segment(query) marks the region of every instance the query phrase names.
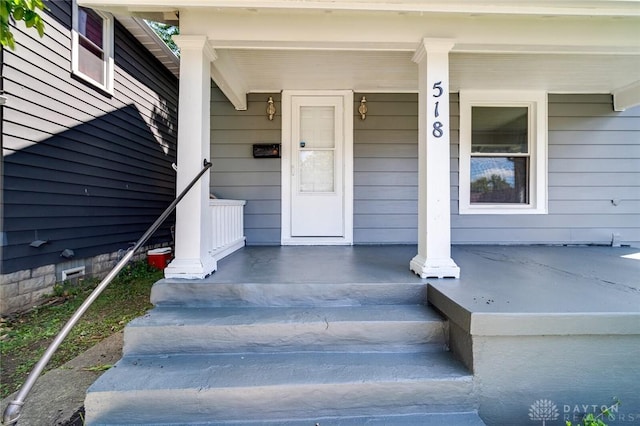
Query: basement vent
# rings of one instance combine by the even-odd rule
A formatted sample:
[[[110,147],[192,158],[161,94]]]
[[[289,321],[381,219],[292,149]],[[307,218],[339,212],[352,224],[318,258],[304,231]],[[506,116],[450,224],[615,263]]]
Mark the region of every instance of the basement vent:
[[[81,266],[81,267],[72,268],[61,271],[62,281],[78,278],[85,275],[85,266]]]

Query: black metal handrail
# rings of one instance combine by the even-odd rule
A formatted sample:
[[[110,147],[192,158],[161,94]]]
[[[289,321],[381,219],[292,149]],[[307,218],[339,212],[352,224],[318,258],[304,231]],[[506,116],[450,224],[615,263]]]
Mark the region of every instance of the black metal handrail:
[[[29,375],[17,394],[15,399],[8,404],[3,414],[3,424],[8,425],[12,425],[16,424],[20,416],[22,408],[29,393],[40,375],[60,345],[80,318],[102,292],[111,282],[120,271],[129,261],[135,253],[151,236],[171,213],[187,193],[213,164],[205,159],[203,163],[203,169],[193,179],[188,185],[148,229],[143,235],[127,252],[123,257],[105,277],[92,292],[67,322],[50,345]]]

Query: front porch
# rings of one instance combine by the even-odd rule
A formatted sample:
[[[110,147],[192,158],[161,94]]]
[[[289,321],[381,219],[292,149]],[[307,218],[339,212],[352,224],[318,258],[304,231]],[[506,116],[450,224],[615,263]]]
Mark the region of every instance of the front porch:
[[[152,412],[168,421],[228,424],[249,420],[249,424],[431,424],[480,425],[475,409],[487,425],[523,424],[535,419],[558,425],[610,403],[613,396],[623,401],[610,424],[636,424],[640,407],[637,385],[640,376],[640,258],[635,248],[536,246],[453,246],[452,256],[464,272],[460,279],[439,280],[419,279],[407,268],[407,261],[415,252],[415,246],[283,247],[246,247],[221,260],[218,271],[203,280],[165,279],[155,284],[151,297],[156,308],[127,327],[123,360],[92,387],[87,396],[88,424],[118,424],[117,418],[144,424]],[[444,322],[431,310],[418,305],[428,304],[444,316]],[[537,411],[549,401],[548,412]]]
[[[512,424],[529,422],[529,408],[542,398],[556,403],[559,417],[546,419],[562,424],[567,420],[578,421],[582,414],[612,402],[614,395],[623,402],[611,424],[636,424],[640,419],[640,397],[636,391],[640,379],[640,253],[637,248],[596,246],[452,246],[452,258],[463,270],[460,279],[419,279],[406,265],[417,249],[411,245],[390,246],[308,247],[246,247],[221,262],[219,270],[199,283],[197,287],[233,283],[269,284],[274,286],[272,293],[246,291],[247,304],[256,303],[254,298],[274,295],[272,300],[256,302],[279,305],[279,297],[294,297],[304,305],[315,289],[331,287],[334,292],[330,305],[350,305],[352,300],[367,294],[373,299],[402,304],[408,289],[442,314],[448,321],[448,348],[474,375],[480,415],[487,424]],[[394,283],[397,293],[384,285]],[[345,288],[358,294],[344,294]]]
[[[510,312],[597,311],[613,312],[640,311],[639,301],[605,296],[599,283],[607,283],[612,291],[640,292],[640,261],[637,248],[597,246],[522,246],[470,245],[452,246],[452,256],[463,272],[459,280],[440,280],[420,279],[408,269],[408,262],[416,253],[416,245],[359,245],[355,246],[247,246],[220,261],[218,270],[200,282],[207,283],[253,282],[258,283],[412,283],[429,283],[437,288],[457,289],[457,296],[477,296],[481,291],[495,297],[500,293],[524,292],[535,290],[537,294],[543,285],[552,292],[568,291],[567,285],[578,286],[584,299],[573,296],[569,305],[560,300],[562,293],[558,294],[558,301],[531,299],[529,294],[520,293],[522,304],[518,303],[519,297],[510,296],[510,300],[497,299],[489,307],[482,307],[482,311]]]
[[[410,258],[410,268],[422,277],[459,277],[460,269],[451,258],[450,243],[598,242],[616,240],[636,242],[637,229],[622,216],[633,211],[633,204],[611,211],[622,200],[635,200],[632,182],[621,186],[619,172],[635,172],[635,163],[593,165],[591,161],[568,162],[564,159],[633,158],[633,142],[619,141],[619,151],[591,149],[613,140],[607,134],[589,141],[573,133],[554,142],[553,132],[593,130],[573,117],[606,116],[594,129],[605,132],[636,130],[632,124],[611,126],[607,120],[633,118],[633,113],[611,114],[611,105],[596,109],[561,106],[555,119],[549,119],[549,99],[555,94],[605,94],[619,113],[640,103],[637,75],[636,11],[607,4],[542,5],[474,4],[464,1],[449,7],[430,2],[403,6],[397,2],[358,2],[341,6],[334,2],[291,2],[287,4],[205,1],[198,7],[186,5],[179,9],[164,0],[145,2],[118,0],[103,2],[85,1],[79,3],[122,13],[143,14],[160,13],[180,20],[181,35],[175,39],[181,50],[177,188],[183,189],[205,160],[216,164],[176,209],[175,259],[165,273],[168,278],[203,278],[215,270],[219,259],[210,252],[209,194],[248,200],[248,241],[254,244],[362,244],[415,243],[418,249]],[[591,212],[575,202],[576,192],[558,173],[581,173],[588,170],[612,172],[610,187],[631,187],[627,190],[604,190],[597,175],[579,200],[594,201]],[[497,193],[481,200],[470,192],[494,192],[485,181],[495,175],[511,189],[508,203]],[[277,153],[269,157],[252,155],[252,146],[278,146]],[[580,231],[562,232],[579,222]],[[452,235],[452,223],[465,230]],[[515,154],[523,160],[510,161],[506,153]]]

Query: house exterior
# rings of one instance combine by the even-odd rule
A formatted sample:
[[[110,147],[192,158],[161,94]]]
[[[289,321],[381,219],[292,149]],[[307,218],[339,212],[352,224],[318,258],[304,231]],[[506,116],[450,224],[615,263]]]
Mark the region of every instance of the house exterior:
[[[619,249],[603,254],[581,246],[586,260],[578,263],[555,247],[542,254],[536,247],[456,247],[452,245],[587,245],[640,246],[640,6],[638,1],[411,1],[77,0],[79,5],[114,14],[179,22],[181,35],[175,38],[181,50],[177,141],[177,192],[186,187],[210,160],[214,164],[176,208],[175,257],[150,295],[155,308],[126,327],[122,360],[90,387],[85,402],[88,424],[248,423],[255,424],[515,424],[521,421],[562,423],[556,400],[570,409],[620,394],[636,408],[638,326],[636,266],[627,262],[631,249]],[[214,274],[222,257],[245,244],[296,247],[249,247],[232,257]],[[418,277],[396,267],[398,255]]]
[[[16,50],[2,49],[2,251],[0,297],[0,313],[5,314],[37,305],[42,295],[51,292],[54,283],[84,275],[100,276],[105,274],[173,200],[175,192],[175,172],[170,165],[175,162],[178,94],[178,60],[143,22],[128,16],[116,17],[81,8],[73,1],[47,2],[48,11],[43,14],[47,33],[42,39],[22,25],[15,26]],[[171,223],[167,222],[151,239],[149,246],[171,244]]]
[[[213,160],[213,170],[177,208],[176,256],[165,272],[166,277],[202,278],[216,269],[217,258],[211,254],[210,192],[219,198],[246,200],[244,228],[247,244],[282,245],[418,244],[416,256],[406,262],[421,277],[459,277],[460,271],[450,255],[451,244],[577,244],[638,245],[640,241],[640,82],[639,5],[637,1],[597,2],[563,1],[542,4],[528,1],[495,2],[279,1],[201,1],[195,2],[116,0],[103,1],[79,0],[86,6],[139,16],[153,14],[179,20],[181,35],[175,38],[182,51],[179,112],[179,128],[178,188],[183,188],[200,169],[204,158]],[[279,155],[253,157],[254,144],[259,151],[278,144]]]

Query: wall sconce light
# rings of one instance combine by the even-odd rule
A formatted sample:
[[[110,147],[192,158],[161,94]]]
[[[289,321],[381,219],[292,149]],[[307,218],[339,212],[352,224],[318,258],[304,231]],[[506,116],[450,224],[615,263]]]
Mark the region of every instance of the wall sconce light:
[[[366,101],[367,103],[365,96],[362,96],[358,110],[361,116],[361,119],[364,120],[366,119],[366,115],[368,111],[368,109],[366,105]]]
[[[268,99],[267,103],[268,103],[266,111],[269,120],[272,121],[276,112],[276,110],[273,99],[271,96]]]

